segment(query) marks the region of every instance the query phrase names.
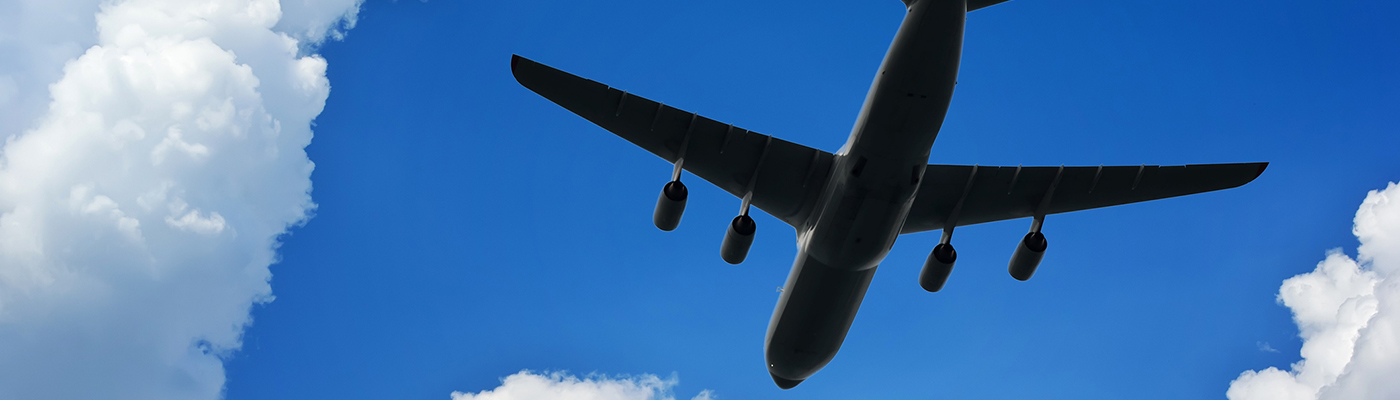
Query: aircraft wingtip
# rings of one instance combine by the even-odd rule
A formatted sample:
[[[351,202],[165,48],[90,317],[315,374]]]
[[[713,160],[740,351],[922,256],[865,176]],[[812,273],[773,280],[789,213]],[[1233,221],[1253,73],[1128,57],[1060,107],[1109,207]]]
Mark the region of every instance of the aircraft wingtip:
[[[522,57],[517,54],[512,54],[511,63],[510,62],[512,72],[514,72],[516,68],[518,62]]]
[[[1261,175],[1266,170],[1269,165],[1269,162],[1265,162],[1261,163],[1258,170],[1257,170],[1255,178],[1256,178]]]

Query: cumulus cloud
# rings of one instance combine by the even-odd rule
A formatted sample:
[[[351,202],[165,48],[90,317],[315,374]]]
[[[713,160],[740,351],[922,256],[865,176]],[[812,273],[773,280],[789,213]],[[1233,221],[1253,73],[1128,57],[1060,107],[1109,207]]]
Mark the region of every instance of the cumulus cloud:
[[[1339,249],[1330,250],[1313,272],[1299,275],[1284,281],[1278,296],[1280,302],[1291,310],[1304,342],[1301,351],[1302,360],[1292,365],[1288,372],[1272,367],[1259,371],[1246,371],[1231,383],[1226,395],[1230,400],[1335,399],[1400,399],[1400,382],[1394,378],[1400,375],[1400,185],[1391,182],[1385,190],[1370,192],[1356,213],[1353,231],[1361,244],[1354,260]]]
[[[0,2],[0,138],[31,127],[34,120],[43,114],[49,101],[48,85],[61,78],[64,63],[76,57],[97,41],[94,16],[102,0],[13,0]]]
[[[310,1],[242,0],[23,0],[0,3],[0,137],[6,138],[0,153],[0,398],[216,399],[221,396],[225,378],[221,358],[239,349],[252,305],[272,300],[269,265],[275,262],[280,236],[308,219],[315,206],[310,197],[312,164],[304,152],[312,137],[311,122],[321,111],[329,92],[325,60],[307,51],[326,38],[340,38],[358,13],[359,0]]]
[[[345,32],[354,27],[358,19],[359,5],[363,0],[283,0],[280,7],[284,17],[274,26],[274,30],[287,33],[304,45],[317,46],[327,39],[339,40],[344,38]]]
[[[670,389],[680,382],[674,375],[666,380],[653,375],[647,374],[635,377],[622,377],[610,378],[598,375],[590,375],[581,379],[565,373],[557,372],[539,374],[529,371],[522,371],[502,379],[502,384],[497,388],[476,393],[452,392],[451,396],[452,400],[675,400]],[[709,390],[703,390],[690,400],[711,400],[715,398]]]

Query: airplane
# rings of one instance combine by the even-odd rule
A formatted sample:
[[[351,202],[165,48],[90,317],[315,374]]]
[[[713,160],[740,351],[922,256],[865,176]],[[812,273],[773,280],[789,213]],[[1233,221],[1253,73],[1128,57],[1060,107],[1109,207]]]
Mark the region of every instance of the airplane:
[[[942,236],[924,263],[918,283],[930,293],[943,288],[958,256],[951,242],[955,227],[1012,219],[1031,217],[1030,230],[1015,247],[1007,268],[1012,277],[1022,282],[1032,278],[1049,244],[1041,230],[1047,215],[1146,201],[1238,187],[1257,179],[1269,164],[1265,162],[1166,166],[997,166],[928,164],[931,147],[941,128],[957,82],[966,13],[1007,0],[903,0],[907,12],[878,71],[847,142],[835,154],[747,130],[688,112],[514,55],[511,61],[512,74],[522,86],[673,164],[671,180],[664,185],[653,214],[654,225],[666,232],[678,227],[689,195],[680,173],[686,170],[741,199],[741,213],[731,221],[721,244],[721,258],[732,265],[744,262],[757,229],[748,212],[753,205],[795,228],[799,249],[769,324],[765,341],[765,360],[772,379],[782,389],[792,389],[828,364],[842,345],[879,263],[885,258],[899,235],[942,229]]]

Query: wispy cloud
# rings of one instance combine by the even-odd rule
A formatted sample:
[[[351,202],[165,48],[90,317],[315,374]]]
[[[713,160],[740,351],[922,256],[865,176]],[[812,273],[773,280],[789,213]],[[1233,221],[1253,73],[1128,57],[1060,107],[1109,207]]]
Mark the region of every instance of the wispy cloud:
[[[675,400],[670,390],[680,382],[675,375],[665,379],[649,374],[613,377],[591,374],[581,378],[562,372],[535,373],[527,370],[519,372],[502,379],[502,384],[496,388],[475,393],[453,392],[451,396],[452,400]],[[690,400],[712,400],[716,398],[710,390],[703,390]]]
[[[1273,353],[1279,353],[1279,350],[1272,348],[1270,344],[1266,342],[1257,342],[1256,345],[1260,351],[1264,352]]]
[[[312,137],[311,122],[321,112],[329,92],[325,59],[308,53],[305,45],[341,35],[353,22],[361,0],[297,1],[284,5],[275,0],[20,0],[0,7],[0,137],[7,138],[0,153],[0,399],[73,398],[218,399],[225,381],[222,357],[239,348],[252,305],[272,300],[269,265],[277,260],[278,237],[307,219],[315,206],[310,197],[312,164],[304,152]]]
[[[1332,249],[1314,271],[1284,280],[1277,299],[1292,311],[1304,342],[1301,352],[1302,359],[1285,371],[1272,367],[1258,371],[1246,371],[1231,383],[1226,395],[1230,400],[1331,399],[1400,399],[1400,366],[1400,185],[1391,182],[1385,190],[1370,192],[1356,213],[1353,231],[1360,243],[1355,260],[1338,249]]]

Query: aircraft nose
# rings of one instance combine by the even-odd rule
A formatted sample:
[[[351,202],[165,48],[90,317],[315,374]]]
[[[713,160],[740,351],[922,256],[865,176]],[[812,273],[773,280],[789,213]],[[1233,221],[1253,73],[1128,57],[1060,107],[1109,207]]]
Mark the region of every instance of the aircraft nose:
[[[793,341],[781,342],[774,341],[769,344],[766,354],[767,369],[777,385],[782,388],[787,389],[796,386],[810,377],[827,364],[834,355],[835,351],[821,352],[804,351],[795,347]]]
[[[779,388],[786,390],[794,387],[803,382],[803,380],[791,380],[782,378],[770,372],[770,375]]]

